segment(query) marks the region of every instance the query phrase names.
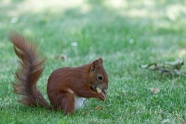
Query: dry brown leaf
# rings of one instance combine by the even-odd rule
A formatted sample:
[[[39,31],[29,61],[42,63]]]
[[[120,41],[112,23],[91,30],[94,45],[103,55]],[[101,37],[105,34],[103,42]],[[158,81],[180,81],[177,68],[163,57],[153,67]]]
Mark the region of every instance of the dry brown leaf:
[[[61,55],[56,56],[56,59],[63,60],[61,61],[66,61],[67,57],[67,56],[63,54],[59,54]]]
[[[182,67],[184,64],[184,60],[177,60],[175,61],[170,62],[158,63],[152,63],[145,65],[140,65],[141,68],[150,70],[159,71],[163,74],[163,73],[167,74],[178,75],[182,75],[181,71],[180,71]]]
[[[97,106],[96,105],[95,110],[103,110],[104,109],[103,106]]]
[[[160,92],[160,89],[158,88],[150,88],[150,91],[154,94],[156,94]]]

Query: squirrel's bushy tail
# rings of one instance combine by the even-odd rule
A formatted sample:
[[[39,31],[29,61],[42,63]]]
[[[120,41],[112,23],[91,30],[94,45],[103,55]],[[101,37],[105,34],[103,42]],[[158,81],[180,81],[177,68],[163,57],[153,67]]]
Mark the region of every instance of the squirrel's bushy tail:
[[[11,33],[9,37],[10,41],[12,42],[14,46],[14,50],[17,56],[21,59],[19,68],[15,75],[16,80],[13,86],[14,88],[14,92],[22,97],[21,98],[19,101],[21,103],[30,106],[38,106],[47,107],[49,106],[47,102],[44,98],[43,96],[38,89],[37,90],[36,84],[43,71],[44,67],[44,63],[45,61],[44,59],[40,59],[36,52],[37,51],[34,45],[26,41],[23,36],[22,36],[17,33]]]

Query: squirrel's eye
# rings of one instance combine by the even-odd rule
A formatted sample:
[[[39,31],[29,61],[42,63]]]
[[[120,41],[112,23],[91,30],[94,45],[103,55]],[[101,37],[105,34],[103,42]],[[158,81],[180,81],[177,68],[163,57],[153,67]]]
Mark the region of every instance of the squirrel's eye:
[[[100,80],[102,80],[104,78],[100,75],[99,74],[97,78]]]

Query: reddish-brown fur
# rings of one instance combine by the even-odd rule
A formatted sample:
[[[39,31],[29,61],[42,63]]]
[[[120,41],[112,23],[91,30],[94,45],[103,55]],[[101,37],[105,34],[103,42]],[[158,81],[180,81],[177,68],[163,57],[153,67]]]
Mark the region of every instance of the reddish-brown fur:
[[[105,90],[107,90],[108,86],[108,77],[106,72],[102,64],[103,60],[100,58],[91,63],[82,66],[76,67],[68,67],[60,68],[54,71],[49,77],[47,87],[47,91],[51,106],[48,104],[38,89],[37,90],[36,84],[43,71],[45,59],[40,59],[37,54],[36,49],[34,45],[30,43],[30,44],[20,35],[16,33],[12,33],[9,38],[12,43],[13,43],[15,52],[17,56],[21,59],[20,63],[20,67],[16,73],[16,80],[14,84],[14,89],[15,93],[21,95],[22,97],[20,101],[22,103],[29,106],[40,106],[50,108],[52,107],[56,110],[62,110],[65,114],[69,113],[70,114],[74,114],[75,110],[75,100],[74,96],[82,97],[87,98],[96,98],[100,100],[104,100],[106,98],[106,94]],[[100,93],[96,92],[96,87],[98,87],[104,92]]]

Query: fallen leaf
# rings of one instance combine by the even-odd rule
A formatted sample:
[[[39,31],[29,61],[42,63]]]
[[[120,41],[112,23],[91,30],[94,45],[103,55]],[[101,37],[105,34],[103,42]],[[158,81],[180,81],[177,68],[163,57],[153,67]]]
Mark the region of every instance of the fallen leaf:
[[[103,110],[104,109],[103,106],[97,106],[96,105],[95,110]]]
[[[56,59],[63,60],[61,61],[66,61],[67,57],[67,56],[63,54],[59,54],[61,55],[56,56]]]
[[[140,65],[141,68],[155,71],[160,71],[160,73],[163,73],[161,74],[165,73],[175,75],[173,74],[179,75],[183,74],[180,72],[181,68],[184,64],[184,61],[182,60],[177,60],[172,62],[157,63],[152,63],[145,65]]]
[[[158,88],[150,88],[150,91],[154,94],[156,94],[160,92],[160,89]]]

